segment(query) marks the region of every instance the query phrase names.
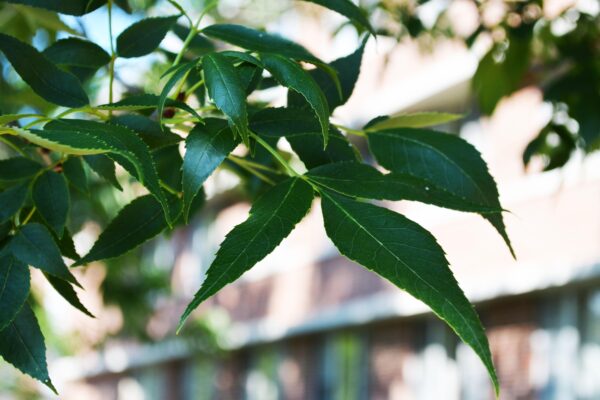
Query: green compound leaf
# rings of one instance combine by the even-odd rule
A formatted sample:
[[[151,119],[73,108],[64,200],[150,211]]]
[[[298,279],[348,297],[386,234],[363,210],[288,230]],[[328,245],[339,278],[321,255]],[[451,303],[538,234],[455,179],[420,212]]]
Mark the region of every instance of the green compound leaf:
[[[180,15],[173,16],[150,18],[143,19],[133,24],[126,29],[118,36],[116,41],[117,47],[117,53],[120,57],[127,58],[140,57],[151,53],[158,47],[168,32],[176,22]]]
[[[106,0],[67,0],[69,1],[61,0],[6,0],[11,3],[21,4],[45,9],[65,14],[80,16],[92,12],[106,3]]]
[[[322,191],[322,208],[325,227],[327,234],[341,253],[383,277],[429,306],[435,314],[447,323],[463,341],[473,348],[485,365],[497,391],[498,383],[491,356],[487,339],[483,328],[475,311],[458,285],[449,267],[443,251],[431,234],[417,224],[401,215],[386,209]]]
[[[205,125],[196,125],[190,132],[186,140],[186,151],[183,164],[183,191],[184,219],[187,223],[190,213],[190,208],[194,199],[200,191],[204,182],[212,173],[235,148],[238,142],[234,137],[226,122],[223,120],[210,118],[205,120]]]
[[[123,208],[102,233],[89,252],[74,264],[76,266],[83,265],[94,261],[117,257],[133,249],[162,232],[168,225],[161,206],[152,195],[146,195],[137,198]],[[172,213],[171,218],[174,222],[181,214],[181,203],[173,196],[170,201]]]
[[[115,167],[115,163],[110,159],[104,155],[98,154],[100,155],[91,155],[83,156],[83,158],[90,168],[99,176],[111,184],[116,188],[121,191],[123,190],[116,177]]]
[[[38,223],[29,223],[21,228],[13,238],[9,245],[12,252],[17,259],[26,264],[39,269],[49,274],[77,285],[79,286],[75,278],[66,266],[62,258],[60,251],[51,234],[44,226]]]
[[[69,209],[70,199],[67,183],[63,175],[50,170],[48,170],[38,176],[33,185],[32,192],[32,198],[39,213],[50,228],[56,233],[59,238],[62,237]]]
[[[59,279],[48,274],[45,274],[45,276],[54,289],[70,304],[75,308],[92,318],[95,318],[93,314],[82,304],[78,297],[76,292],[71,284],[61,279]]]
[[[29,159],[22,157],[15,157],[7,159],[0,160],[0,182],[7,182],[23,180],[34,176],[42,169],[42,165]]]
[[[30,288],[30,275],[28,267],[8,253],[0,254],[0,303],[3,307],[0,307],[0,331],[2,331],[16,316],[28,297]]]
[[[360,157],[346,137],[333,127],[329,126],[329,145],[323,150],[323,138],[320,124],[311,110],[305,109],[277,108],[266,108],[252,115],[250,125],[251,130],[265,137],[272,138],[285,137],[307,168],[313,168],[325,164],[342,161],[358,161]]]
[[[46,360],[46,350],[43,336],[34,314],[29,306],[26,302],[21,308],[15,319],[4,329],[0,333],[0,356],[22,372],[29,375],[43,383],[47,386],[55,393],[57,393],[49,377]]]
[[[306,175],[314,182],[332,191],[353,197],[383,200],[408,200],[417,201],[451,209],[462,211],[482,213],[497,213],[503,210],[499,207],[492,207],[481,204],[472,203],[463,198],[434,185],[430,182],[408,174],[396,173],[384,174],[369,165],[356,162],[340,162],[320,166],[309,171]]]
[[[231,60],[227,57],[218,53],[211,53],[203,57],[203,66],[205,81],[209,96],[215,104],[227,117],[230,123],[232,131],[241,138],[248,147],[249,143],[248,120],[246,105],[246,95],[245,88]]]
[[[249,218],[229,232],[216,255],[215,259],[207,271],[206,279],[181,317],[179,329],[194,309],[201,303],[229,283],[235,280],[270,253],[281,243],[309,211],[314,195],[312,187],[300,178],[291,178],[273,187],[255,202],[251,208]]]
[[[303,0],[305,1],[314,3],[320,5],[338,13],[346,17],[356,24],[369,31],[372,35],[376,35],[364,12],[350,0]]]
[[[59,68],[33,47],[10,36],[0,33],[0,49],[12,65],[15,70],[20,76],[31,88],[34,92],[46,100],[55,104],[67,107],[80,107],[88,104],[88,98],[79,81],[74,75]]]
[[[272,54],[262,54],[262,60],[266,68],[281,85],[292,89],[301,94],[310,105],[319,120],[323,137],[325,149],[328,143],[329,121],[329,108],[325,96],[313,78],[295,62],[283,57]]]
[[[24,203],[26,198],[28,189],[27,185],[20,185],[7,189],[0,193],[0,224],[7,221],[20,210]]]
[[[442,189],[473,204],[479,204],[492,208],[501,209],[498,192],[495,181],[489,173],[485,162],[478,151],[471,144],[456,136],[424,129],[402,128],[372,132],[368,136],[369,147],[379,163],[385,168],[391,171],[416,177],[426,181],[437,188]],[[514,253],[506,231],[501,213],[491,213],[483,215],[496,229],[505,241],[514,257]]]
[[[341,96],[337,88],[336,83],[327,73],[320,69],[313,69],[308,72],[325,95],[331,113],[336,108],[346,103],[351,96],[360,73],[362,58],[367,40],[365,39],[357,50],[349,55],[332,61],[330,65],[337,73],[341,87]],[[305,99],[299,94],[293,91],[288,91],[288,107],[292,107],[296,108],[309,106]]]
[[[369,123],[365,128],[366,132],[374,131],[397,128],[418,128],[434,126],[446,123],[459,119],[463,116],[459,114],[432,112],[416,112],[418,113],[400,114],[390,117],[378,117],[378,122]]]
[[[70,148],[80,146],[82,140],[89,141],[96,143],[96,147],[101,149],[117,162],[149,190],[162,205],[169,224],[171,224],[168,202],[160,184],[157,172],[150,151],[144,142],[130,129],[116,125],[84,120],[55,120],[46,125],[44,131],[37,131],[36,135],[42,135],[45,139],[60,143]]]

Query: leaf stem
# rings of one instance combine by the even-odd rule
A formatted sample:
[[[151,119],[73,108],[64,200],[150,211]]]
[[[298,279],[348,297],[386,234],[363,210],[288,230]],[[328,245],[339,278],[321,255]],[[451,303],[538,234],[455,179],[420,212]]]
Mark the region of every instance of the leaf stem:
[[[281,154],[268,143],[262,139],[259,135],[249,130],[251,138],[253,138],[273,156],[286,170],[291,176],[296,176],[296,177],[300,176],[281,155]]]
[[[191,20],[188,16],[190,23],[190,31],[187,36],[183,44],[182,48],[177,55],[172,65],[173,66],[178,65],[182,58],[189,45],[193,39],[195,35],[197,35],[199,31],[198,28],[201,21],[206,14],[213,8],[217,5],[218,1],[214,0],[210,4],[206,6],[197,19],[195,23],[192,26]]]
[[[258,171],[249,164],[246,164],[243,159],[233,156],[228,156],[228,159],[243,169],[258,177],[258,178],[271,185],[275,185],[275,182],[260,172]]]
[[[331,123],[331,125],[332,125],[339,129],[351,134],[362,137],[367,137],[367,133],[363,130],[358,130],[347,127],[342,125]]]
[[[170,193],[178,197],[181,197],[182,193],[178,192],[177,190],[173,188],[162,180],[159,180],[159,183],[161,187]]]
[[[116,57],[114,46],[113,34],[112,25],[112,4],[113,0],[108,0],[107,6],[108,14],[108,24],[109,36],[111,55],[111,59],[109,65],[109,103],[113,103],[113,99],[114,93],[113,89],[114,83],[114,69]],[[112,110],[109,110],[109,117],[112,117]]]
[[[27,224],[34,214],[36,210],[36,208],[34,205],[26,217],[20,224],[20,226]]]

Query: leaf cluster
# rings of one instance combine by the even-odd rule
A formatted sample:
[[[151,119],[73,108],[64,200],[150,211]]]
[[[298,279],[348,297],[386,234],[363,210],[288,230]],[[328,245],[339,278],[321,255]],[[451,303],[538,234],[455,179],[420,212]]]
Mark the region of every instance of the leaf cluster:
[[[349,1],[313,1],[343,15],[367,33],[354,53],[327,63],[300,45],[280,36],[241,25],[215,24],[202,28],[180,8],[181,14],[140,20],[121,32],[111,55],[90,41],[75,36],[57,41],[42,51],[8,34],[0,33],[0,50],[32,92],[60,108],[46,114],[0,114],[0,140],[15,153],[0,162],[0,282],[0,354],[8,363],[53,388],[47,372],[43,337],[29,305],[29,267],[41,270],[55,289],[74,307],[91,316],[74,291],[80,286],[71,269],[120,256],[152,238],[189,222],[203,205],[205,181],[219,168],[226,168],[252,184],[253,203],[247,220],[234,228],[223,241],[200,289],[181,317],[179,329],[201,303],[253,267],[279,245],[319,200],[326,231],[338,251],[422,301],[480,356],[496,388],[498,384],[486,336],[478,316],[453,277],[443,250],[427,230],[400,214],[374,203],[370,200],[409,200],[479,214],[490,222],[513,252],[505,229],[496,185],[477,149],[457,136],[430,129],[457,116],[433,113],[377,118],[358,130],[332,124],[331,113],[350,98],[359,75],[364,48],[373,30],[362,10]],[[90,182],[100,179],[120,191],[126,178],[137,183],[145,192],[118,211],[86,255],[76,254],[69,228],[73,193],[90,194]],[[113,102],[112,92],[115,59],[139,57],[159,51],[172,59],[172,67],[165,71],[161,95],[138,93]],[[109,71],[111,100],[106,104],[92,104],[85,84],[100,68]],[[18,3],[78,16],[103,5],[102,1],[77,3],[22,1]],[[288,89],[288,106],[277,109],[248,97],[274,85]],[[175,56],[159,48],[169,30],[183,38],[184,46]],[[287,140],[294,154],[278,149],[278,141]],[[369,155],[363,158],[357,148],[357,141],[366,144]],[[185,16],[189,26],[178,23]]]

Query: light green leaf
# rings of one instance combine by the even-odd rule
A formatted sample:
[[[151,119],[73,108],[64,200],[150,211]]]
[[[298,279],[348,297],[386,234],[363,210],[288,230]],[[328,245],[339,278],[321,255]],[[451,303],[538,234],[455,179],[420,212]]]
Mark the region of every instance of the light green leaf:
[[[333,127],[329,126],[329,143],[326,149],[323,148],[322,134],[320,124],[311,110],[303,109],[277,108],[266,108],[252,115],[250,123],[251,130],[265,137],[272,138],[285,137],[307,168],[313,168],[320,165],[343,161],[358,161],[360,157],[346,137]]]
[[[261,58],[266,68],[280,84],[294,90],[302,95],[310,105],[316,114],[321,126],[321,131],[323,136],[324,148],[326,148],[328,143],[329,121],[329,108],[325,96],[313,78],[295,62],[275,54],[262,54]]]
[[[322,191],[322,209],[326,232],[341,253],[383,277],[429,306],[435,314],[447,323],[463,341],[473,348],[485,365],[497,391],[498,383],[485,333],[476,313],[458,285],[449,267],[443,251],[432,235],[420,226],[401,215],[386,209]]]
[[[218,53],[211,53],[203,57],[203,68],[205,81],[209,96],[215,104],[227,117],[230,122],[231,128],[234,133],[240,137],[247,146],[249,145],[248,120],[246,105],[246,95],[245,88],[240,79],[230,59]]]
[[[12,65],[15,70],[34,92],[46,100],[55,104],[67,107],[80,107],[88,104],[88,98],[79,81],[74,75],[59,68],[33,47],[10,36],[0,33],[0,49]]]
[[[196,125],[190,132],[186,140],[186,152],[184,157],[183,170],[183,191],[184,219],[187,223],[189,216],[190,206],[201,189],[204,182],[212,173],[235,148],[238,142],[234,137],[226,122],[222,120],[212,118],[205,120],[205,125]]]
[[[201,303],[229,283],[235,280],[275,249],[283,239],[287,236],[309,211],[314,194],[311,186],[300,178],[291,178],[273,187],[255,202],[251,208],[249,218],[229,232],[216,255],[215,259],[209,268],[202,286],[186,309],[180,320],[179,329],[194,309]]]
[[[25,201],[28,189],[27,185],[20,185],[7,189],[0,193],[0,224],[7,221],[20,210],[23,205]]]
[[[59,279],[48,274],[45,274],[45,276],[54,289],[70,304],[75,308],[92,318],[95,318],[93,314],[82,304],[78,297],[76,292],[71,284],[61,279]]]
[[[397,128],[420,128],[438,125],[453,121],[461,118],[463,116],[459,114],[432,112],[416,112],[418,113],[400,114],[387,118],[386,118],[365,127],[366,132]]]
[[[48,375],[46,359],[46,350],[44,342],[44,338],[38,324],[36,318],[29,305],[25,303],[13,321],[4,329],[0,333],[0,356],[22,372],[29,375],[43,383],[47,386],[55,393],[57,393]]]
[[[426,181],[437,188],[442,189],[473,204],[478,204],[494,208],[501,208],[496,184],[479,152],[471,145],[459,137],[449,134],[422,129],[404,128],[399,128],[388,130],[372,132],[368,135],[369,147],[379,163],[385,168],[391,171],[416,177]],[[501,235],[514,257],[514,253],[506,231],[501,213],[490,213],[483,215],[496,229]]]
[[[49,231],[43,225],[36,223],[29,223],[21,228],[13,238],[10,243],[10,250],[18,260],[26,264],[39,269],[58,278],[68,281],[79,286],[76,280],[64,263],[58,247]]]
[[[350,0],[306,0],[304,1],[315,3],[332,10],[346,17],[355,23],[367,30],[373,35],[375,35],[375,33],[367,18],[362,10]]]
[[[162,232],[168,225],[160,205],[152,195],[146,195],[137,198],[124,207],[101,234],[88,253],[74,264],[77,266],[87,264],[94,261],[117,257],[133,249]],[[181,213],[181,203],[173,196],[170,202],[172,213],[171,218],[174,222]]]
[[[48,170],[38,176],[33,185],[32,192],[32,198],[39,213],[51,229],[56,233],[59,238],[62,236],[69,209],[70,201],[69,193],[66,180],[63,175],[50,170]]]
[[[311,170],[306,174],[310,179],[320,185],[332,191],[352,197],[357,197],[382,200],[409,200],[422,202],[456,210],[483,213],[497,213],[503,210],[499,207],[493,207],[483,204],[472,203],[463,198],[434,185],[429,181],[407,174],[397,173],[383,174],[371,166],[356,162],[340,162],[327,164]]]
[[[4,329],[16,316],[28,297],[30,288],[30,276],[28,267],[16,259],[11,254],[5,253],[0,256],[0,305],[0,332]]]
[[[4,181],[7,182],[23,180],[31,177],[38,173],[42,168],[41,164],[23,157],[14,157],[8,159],[0,160],[0,182]]]
[[[121,57],[128,58],[144,56],[154,51],[160,44],[168,32],[178,19],[179,15],[173,16],[149,18],[143,19],[133,24],[126,29],[118,36],[116,41],[117,47],[117,54]]]

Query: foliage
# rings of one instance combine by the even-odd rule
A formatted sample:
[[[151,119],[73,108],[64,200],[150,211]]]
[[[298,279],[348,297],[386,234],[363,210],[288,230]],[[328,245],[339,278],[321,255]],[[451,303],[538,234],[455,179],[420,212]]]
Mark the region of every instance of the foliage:
[[[498,391],[498,383],[485,333],[479,319],[454,278],[441,247],[429,232],[400,214],[369,203],[368,199],[413,200],[482,215],[495,227],[510,248],[495,183],[478,151],[459,137],[425,128],[450,120],[456,116],[435,113],[375,120],[358,130],[331,124],[330,114],[349,99],[358,76],[365,44],[374,31],[362,10],[347,0],[313,1],[349,18],[365,36],[356,52],[328,63],[318,58],[303,47],[280,36],[240,25],[216,24],[200,28],[200,21],[215,3],[211,3],[194,23],[184,9],[173,2],[179,14],[137,21],[112,41],[110,54],[82,36],[54,40],[41,52],[31,45],[31,35],[0,34],[0,50],[24,83],[21,87],[36,94],[36,102],[24,102],[12,93],[2,105],[12,114],[0,115],[0,138],[9,157],[0,161],[1,213],[0,271],[2,308],[0,354],[8,363],[53,388],[46,368],[44,339],[27,300],[30,292],[28,266],[42,270],[56,290],[77,309],[89,315],[73,288],[79,284],[69,269],[96,261],[119,257],[153,237],[187,223],[203,205],[203,183],[218,168],[228,168],[246,179],[259,179],[249,218],[229,232],[207,273],[205,281],[182,316],[179,330],[193,310],[203,301],[240,276],[276,248],[312,208],[314,198],[320,198],[326,233],[342,254],[382,276],[426,304],[478,353]],[[122,190],[124,178],[116,173],[118,165],[139,187],[139,196],[123,207],[106,227],[87,255],[76,254],[70,237],[93,212],[75,213],[72,200],[102,181],[105,189]],[[158,53],[171,60],[160,95],[133,90],[118,101],[114,100],[115,59],[138,57]],[[43,2],[27,0],[13,2],[46,8],[53,12],[80,15],[105,6],[103,1]],[[274,84],[289,89],[287,108],[273,108],[248,96]],[[108,71],[109,104],[96,104],[92,82],[98,70]],[[383,173],[364,161],[348,134],[368,143],[370,154],[387,172]],[[169,30],[183,38],[183,48],[175,55],[159,47]],[[307,170],[302,172],[276,144],[285,137]],[[56,30],[75,33],[57,23]],[[181,141],[186,145],[183,158],[179,151]],[[68,268],[63,258],[75,261]],[[108,0],[109,20],[113,4]],[[225,49],[227,43],[238,50]]]

